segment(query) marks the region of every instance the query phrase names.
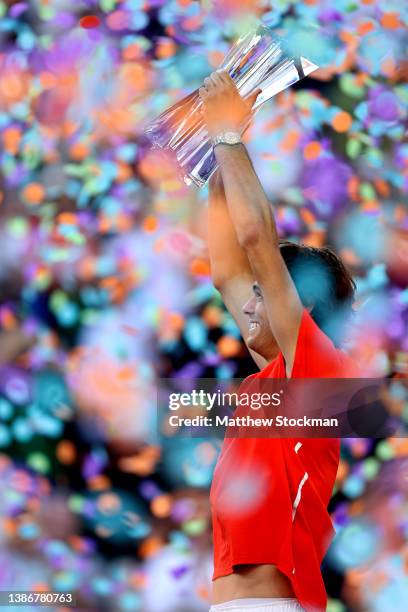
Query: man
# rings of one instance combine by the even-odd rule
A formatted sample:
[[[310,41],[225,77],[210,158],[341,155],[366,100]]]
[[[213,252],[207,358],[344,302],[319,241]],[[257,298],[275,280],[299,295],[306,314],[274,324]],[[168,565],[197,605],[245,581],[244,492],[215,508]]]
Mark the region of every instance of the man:
[[[345,354],[335,346],[341,321],[351,309],[355,286],[349,274],[337,256],[328,249],[317,249],[279,242],[272,208],[267,199],[240,137],[241,126],[245,124],[259,90],[246,99],[242,98],[227,72],[211,74],[200,90],[203,115],[212,141],[220,170],[210,184],[209,223],[209,245],[213,282],[238,325],[254,360],[261,370],[255,377],[341,377],[354,368]],[[214,473],[211,492],[214,550],[213,594],[211,612],[255,610],[259,612],[310,611],[324,610],[327,598],[320,571],[320,565],[332,535],[332,526],[327,510],[339,462],[339,440],[255,438],[226,438]],[[237,490],[246,495],[246,504],[237,504]]]

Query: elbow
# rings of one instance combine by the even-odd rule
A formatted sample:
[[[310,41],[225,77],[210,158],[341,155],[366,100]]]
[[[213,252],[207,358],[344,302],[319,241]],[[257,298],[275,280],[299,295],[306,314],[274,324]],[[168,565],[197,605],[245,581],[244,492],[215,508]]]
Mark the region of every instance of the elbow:
[[[211,280],[214,287],[221,293],[223,287],[228,279],[228,276],[225,269],[220,269],[220,266],[215,266],[211,265]]]
[[[247,252],[252,250],[262,245],[266,245],[270,248],[276,247],[279,248],[279,240],[276,231],[268,231],[267,228],[258,225],[247,223],[249,224],[243,226],[241,230],[237,232],[237,235],[240,246]]]
[[[247,224],[243,224],[237,231],[237,235],[238,241],[241,247],[246,251],[251,249],[258,245],[261,239],[261,231],[258,225],[249,223]]]
[[[223,287],[225,283],[225,279],[223,277],[219,276],[212,276],[211,281],[212,279],[212,283],[215,289],[221,293],[222,291],[222,287]]]

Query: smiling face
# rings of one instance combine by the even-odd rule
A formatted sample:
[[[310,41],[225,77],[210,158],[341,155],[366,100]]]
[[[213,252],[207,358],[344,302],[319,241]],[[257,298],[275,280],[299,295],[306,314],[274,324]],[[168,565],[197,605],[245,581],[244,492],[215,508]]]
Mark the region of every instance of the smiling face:
[[[268,360],[275,358],[279,350],[275,339],[272,333],[267,315],[265,306],[261,290],[258,284],[254,282],[253,289],[253,293],[249,300],[244,304],[243,309],[244,314],[247,315],[249,322],[249,330],[246,342],[248,347],[256,352]]]

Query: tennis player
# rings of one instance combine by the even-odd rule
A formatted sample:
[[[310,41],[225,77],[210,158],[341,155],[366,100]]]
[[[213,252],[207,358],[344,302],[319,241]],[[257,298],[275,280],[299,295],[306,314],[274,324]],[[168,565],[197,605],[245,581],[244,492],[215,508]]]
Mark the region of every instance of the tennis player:
[[[213,282],[239,327],[251,354],[260,371],[254,377],[279,378],[308,378],[341,377],[353,371],[353,363],[339,347],[341,324],[351,311],[355,287],[352,278],[336,254],[327,248],[315,248],[279,242],[272,206],[268,201],[239,134],[260,90],[244,100],[227,72],[216,72],[206,79],[199,91],[203,103],[202,112],[212,140],[219,168],[210,185],[209,220],[209,246]],[[248,438],[225,438],[215,471],[210,495],[213,526],[214,559],[213,590],[211,612],[255,610],[259,612],[320,612],[326,609],[327,598],[320,567],[334,531],[327,509],[339,464],[340,441],[336,439]]]

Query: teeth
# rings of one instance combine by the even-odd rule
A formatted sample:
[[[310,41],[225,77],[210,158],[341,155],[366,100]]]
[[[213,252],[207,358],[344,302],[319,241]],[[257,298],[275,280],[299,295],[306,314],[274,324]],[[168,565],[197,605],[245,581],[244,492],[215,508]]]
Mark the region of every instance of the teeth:
[[[250,331],[251,330],[256,328],[259,327],[259,323],[253,322],[251,322],[249,326]]]

